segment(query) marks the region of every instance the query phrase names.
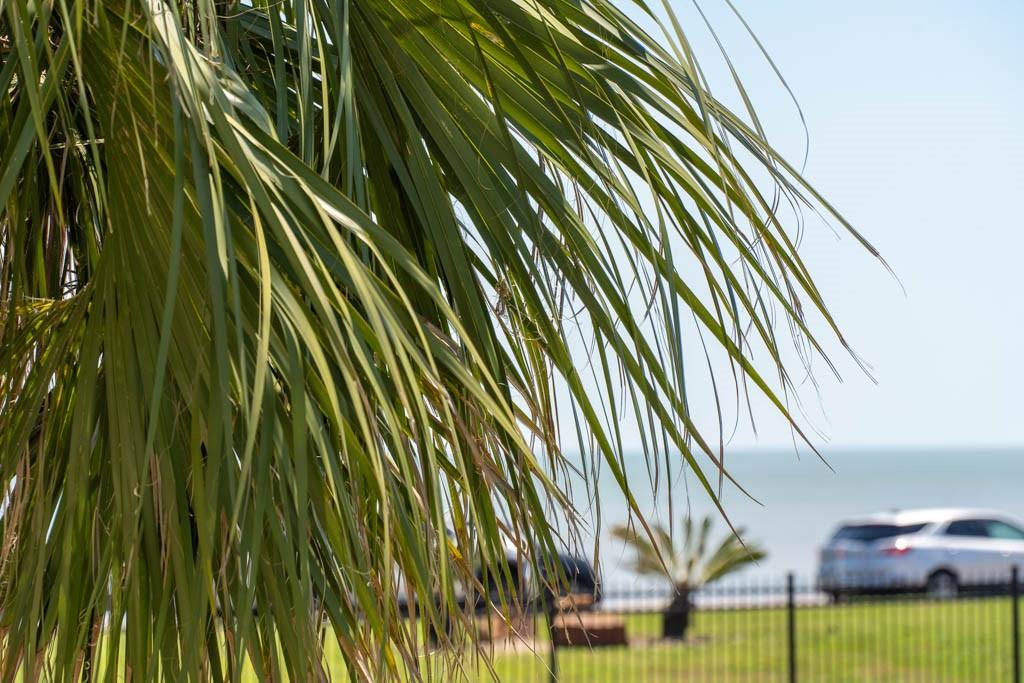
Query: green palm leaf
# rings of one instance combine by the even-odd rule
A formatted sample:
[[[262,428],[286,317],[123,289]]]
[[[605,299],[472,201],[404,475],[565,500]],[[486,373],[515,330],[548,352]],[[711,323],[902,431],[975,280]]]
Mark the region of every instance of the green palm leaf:
[[[581,449],[592,445],[638,515],[621,460],[620,417],[635,412],[652,468],[664,444],[680,454],[713,498],[707,477],[722,464],[691,418],[683,392],[682,324],[691,317],[745,379],[786,415],[787,378],[772,324],[774,308],[819,352],[804,317],[812,312],[835,328],[791,237],[772,210],[767,187],[842,221],[757,133],[707,92],[681,31],[664,46],[606,0],[455,0],[445,3],[338,0],[167,3],[163,0],[0,0],[0,477],[5,488],[0,553],[1,677],[104,678],[239,679],[247,666],[262,678],[324,678],[325,637],[338,641],[351,677],[375,681],[417,663],[429,633],[446,633],[480,564],[498,572],[508,538],[535,565],[550,563],[557,546],[552,511],[573,520],[566,487],[573,443],[556,432],[558,410],[576,415]],[[399,616],[398,592],[415,598],[421,619],[413,626]],[[573,339],[580,330],[594,341],[594,357],[582,357]],[[583,374],[593,370],[605,400],[597,399]],[[554,402],[564,387],[570,406]]]
[[[632,569],[636,574],[665,577],[677,587],[689,592],[766,558],[768,553],[758,544],[744,541],[745,529],[741,527],[728,532],[712,551],[709,546],[710,533],[713,526],[712,516],[704,516],[696,527],[692,518],[688,515],[683,521],[681,532],[682,547],[676,545],[670,532],[660,525],[651,525],[653,533],[649,536],[642,535],[629,525],[616,525],[611,532],[612,537],[622,542],[634,552]]]

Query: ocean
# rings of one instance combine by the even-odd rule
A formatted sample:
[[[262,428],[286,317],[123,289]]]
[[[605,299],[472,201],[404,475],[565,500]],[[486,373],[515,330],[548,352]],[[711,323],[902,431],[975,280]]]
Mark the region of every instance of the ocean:
[[[798,455],[794,449],[726,451],[726,468],[753,498],[726,484],[721,501],[733,525],[744,529],[743,538],[758,542],[769,551],[766,560],[744,571],[740,578],[755,580],[779,578],[791,571],[808,578],[816,571],[818,550],[843,519],[873,512],[924,507],[992,507],[1024,519],[1024,449],[935,448],[842,450],[822,449],[826,464],[811,452]],[[627,507],[611,476],[605,470],[600,476],[601,572],[606,585],[623,587],[648,584],[628,571],[630,553],[607,535],[611,526],[627,519]],[[668,521],[669,504],[664,485],[658,495],[653,495],[643,457],[631,453],[625,458],[635,497],[649,519]],[[706,493],[701,490],[694,475],[676,472],[672,488],[677,528],[688,509],[696,518],[714,510]],[[573,490],[573,497],[591,523],[598,517],[580,490]],[[718,540],[729,529],[719,517],[712,538]],[[592,550],[592,533],[586,544]]]

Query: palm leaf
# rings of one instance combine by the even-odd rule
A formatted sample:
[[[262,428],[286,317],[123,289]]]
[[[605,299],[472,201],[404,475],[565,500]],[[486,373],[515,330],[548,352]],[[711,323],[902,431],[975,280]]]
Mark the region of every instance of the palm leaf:
[[[652,469],[667,451],[677,453],[714,500],[708,476],[723,464],[688,412],[681,334],[691,316],[748,385],[765,394],[787,420],[788,379],[772,322],[777,309],[811,349],[821,352],[806,315],[835,327],[789,232],[766,198],[771,188],[846,225],[760,136],[707,91],[680,28],[656,39],[608,0],[455,0],[444,5],[384,0],[220,3],[0,0],[0,392],[0,476],[4,490],[0,555],[1,678],[153,677],[238,680],[247,665],[261,678],[326,678],[322,633],[338,641],[350,677],[375,681],[417,664],[427,639],[462,614],[458,586],[472,586],[477,566],[500,572],[508,538],[532,564],[554,566],[556,510],[574,528],[567,487],[575,449],[595,452],[648,535],[624,468],[618,421],[634,413]],[[399,618],[400,585],[418,604],[418,622]],[[577,416],[576,442],[557,433],[559,409]],[[581,331],[598,353],[584,356],[572,340]],[[632,288],[643,284],[642,311]]]
[[[767,557],[767,552],[758,544],[741,540],[745,532],[743,528],[738,528],[735,534],[727,534],[719,545],[704,561],[701,568],[697,586],[716,581],[750,564],[756,564]]]
[[[635,554],[630,569],[636,573],[642,575],[674,575],[676,556],[671,544],[671,535],[660,525],[651,525],[652,536],[638,532],[635,528],[627,525],[617,525],[611,529],[610,535],[631,548]]]
[[[682,544],[677,551],[670,532],[660,525],[651,525],[652,535],[645,536],[629,525],[616,525],[611,531],[611,536],[622,542],[634,552],[631,570],[640,575],[660,576],[669,580],[677,587],[683,587],[688,591],[718,580],[750,564],[756,563],[767,557],[767,552],[757,544],[742,541],[746,529],[738,528],[727,533],[713,550],[709,550],[709,542],[713,521],[712,516],[704,516],[696,526],[692,517],[688,516],[683,520],[681,532]]]

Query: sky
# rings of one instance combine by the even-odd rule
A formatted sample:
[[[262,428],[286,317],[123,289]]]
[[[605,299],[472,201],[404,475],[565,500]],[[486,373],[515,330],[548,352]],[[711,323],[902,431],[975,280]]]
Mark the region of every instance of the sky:
[[[1024,386],[1024,286],[1024,222],[1019,202],[1024,192],[1024,1],[864,0],[855,4],[814,0],[734,0],[796,95],[808,123],[810,146],[805,176],[879,249],[896,278],[847,237],[818,224],[805,236],[802,253],[855,352],[869,364],[876,384],[833,344],[843,382],[819,372],[820,389],[801,396],[809,423],[821,434],[815,442],[826,447],[955,446],[1012,446],[1024,444],[1021,391]],[[722,0],[700,3],[738,67],[774,145],[796,162],[804,157],[804,132],[794,104]],[[789,446],[792,433],[763,401],[755,401],[757,432],[744,422],[729,443],[736,448]],[[725,73],[709,36],[686,29],[722,98],[729,100]],[[706,384],[689,389],[699,422],[712,429],[713,396]],[[685,27],[699,25],[691,4],[675,3]]]

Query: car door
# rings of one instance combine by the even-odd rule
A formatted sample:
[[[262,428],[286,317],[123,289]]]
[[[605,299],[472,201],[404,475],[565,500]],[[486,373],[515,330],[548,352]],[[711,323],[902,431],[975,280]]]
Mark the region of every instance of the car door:
[[[990,520],[978,519],[958,519],[950,522],[943,533],[946,551],[945,553],[949,567],[954,570],[961,585],[969,585],[989,581],[992,573],[997,570],[999,553],[989,536],[988,524]]]
[[[1014,564],[1024,570],[1024,531],[1015,524],[1006,520],[996,519],[986,520],[988,536],[992,545],[994,555],[998,553],[998,557],[994,558],[992,568],[994,575],[990,578],[994,582],[1002,582],[1008,577]]]

